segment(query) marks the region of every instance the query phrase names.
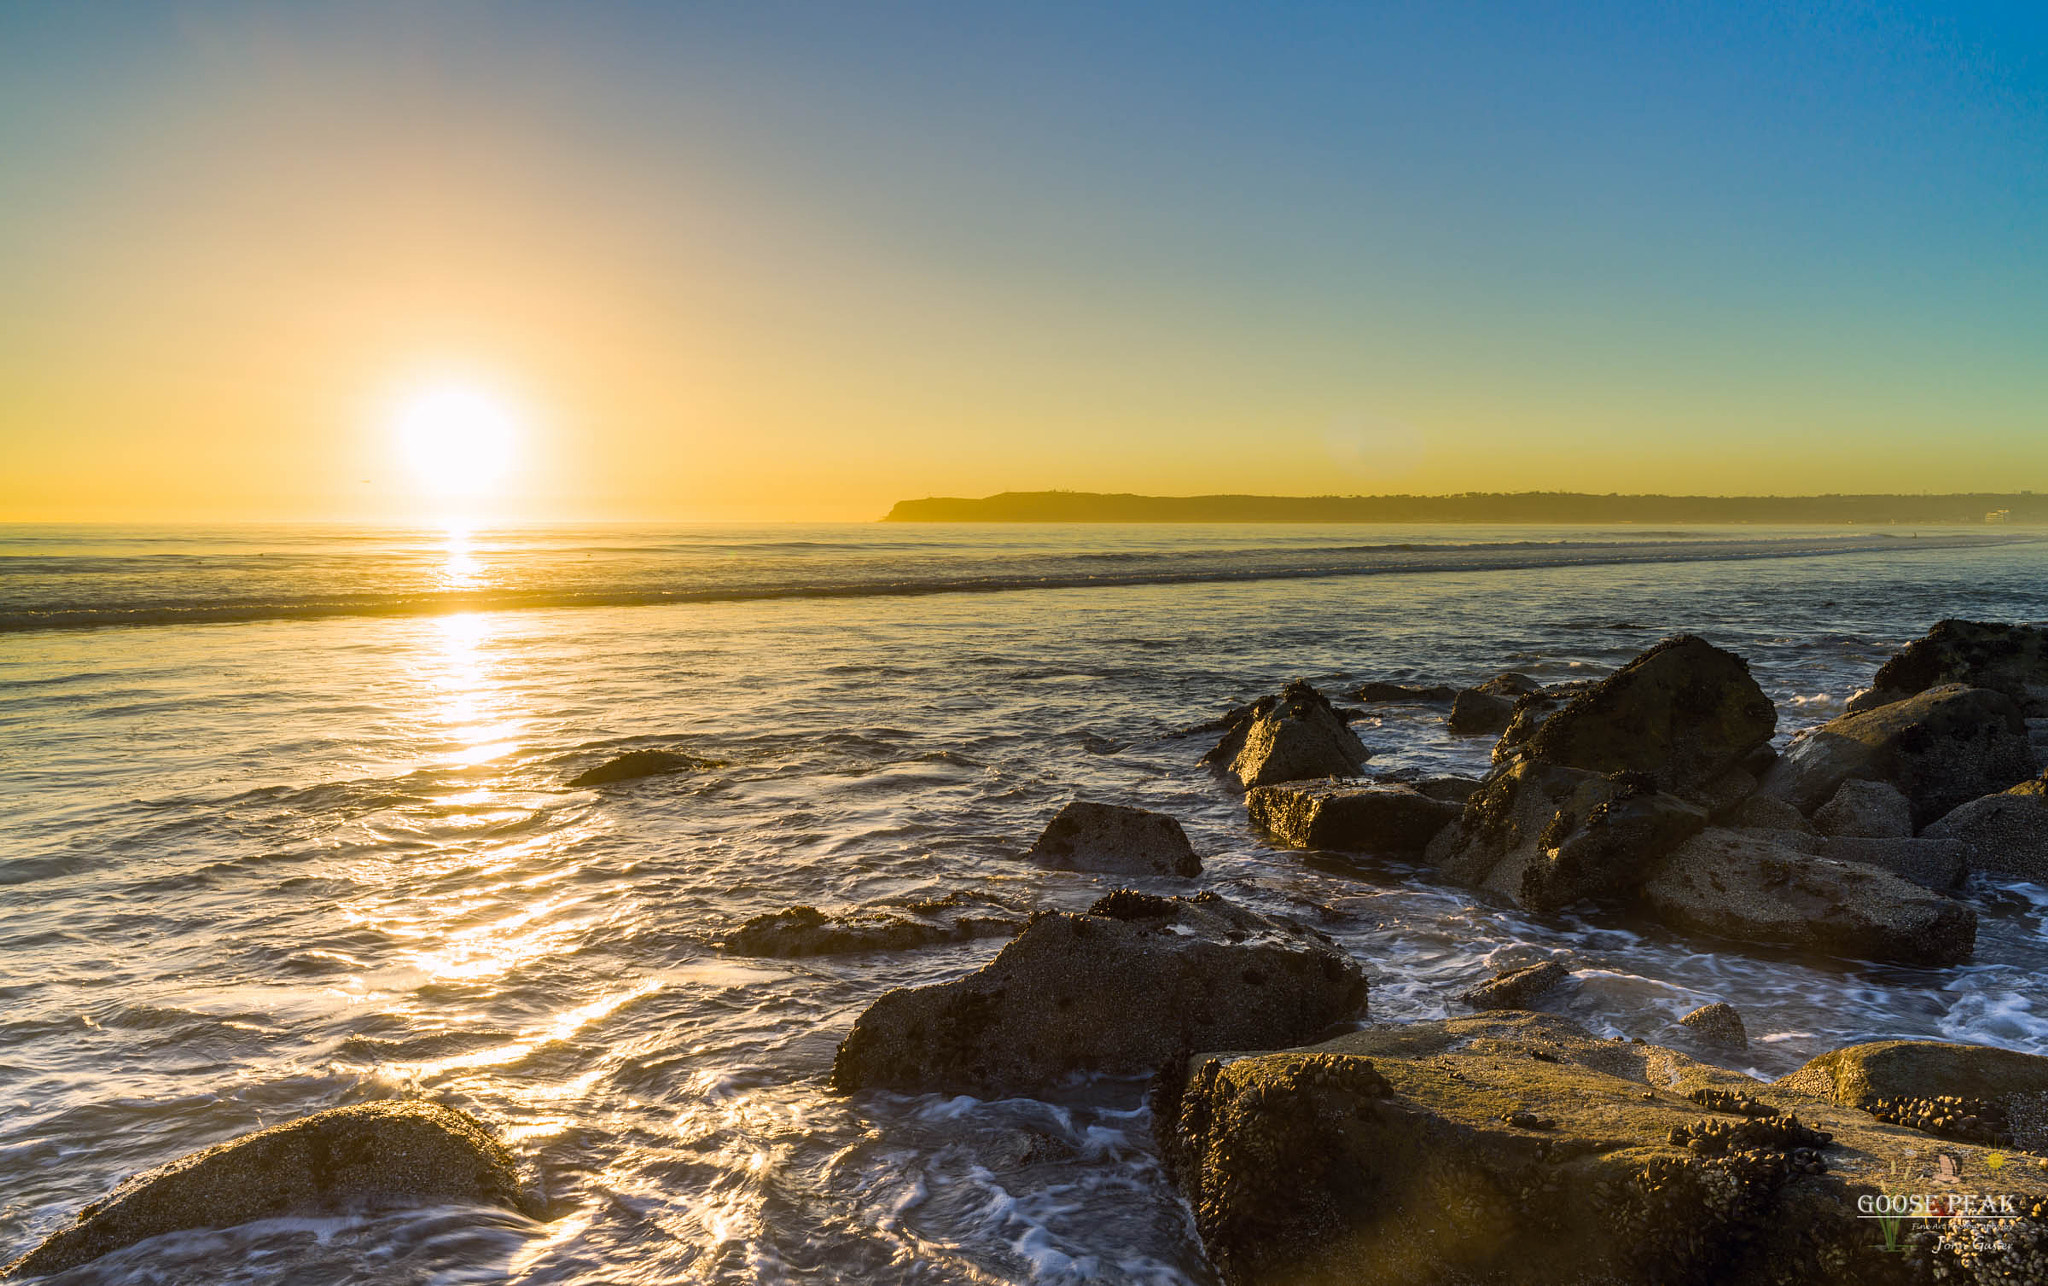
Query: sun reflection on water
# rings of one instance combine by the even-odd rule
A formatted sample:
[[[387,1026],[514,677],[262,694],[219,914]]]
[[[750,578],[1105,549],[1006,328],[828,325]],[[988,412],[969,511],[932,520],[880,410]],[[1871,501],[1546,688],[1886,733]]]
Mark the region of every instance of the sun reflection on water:
[[[516,748],[515,740],[524,727],[500,682],[488,650],[493,641],[491,615],[482,613],[457,613],[437,618],[438,640],[425,677],[438,700],[437,715],[455,749],[446,760],[460,765],[474,765],[490,761]]]

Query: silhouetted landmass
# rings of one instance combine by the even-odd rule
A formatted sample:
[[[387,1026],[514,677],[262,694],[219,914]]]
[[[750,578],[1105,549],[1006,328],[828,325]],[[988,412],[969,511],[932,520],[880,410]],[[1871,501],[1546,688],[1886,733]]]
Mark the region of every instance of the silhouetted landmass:
[[[2027,524],[2048,522],[2048,494],[2013,494],[1749,496],[1604,495],[1566,492],[1466,493],[1452,495],[1306,496],[1215,495],[1174,497],[1058,491],[1002,493],[980,499],[939,497],[897,502],[885,522],[1059,522],[1540,523],[1933,524],[2004,522]]]

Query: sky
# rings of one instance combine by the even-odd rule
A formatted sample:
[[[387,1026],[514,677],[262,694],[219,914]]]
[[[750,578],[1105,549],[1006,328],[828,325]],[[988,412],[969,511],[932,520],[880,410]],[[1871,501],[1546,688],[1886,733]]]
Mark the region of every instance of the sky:
[[[456,509],[501,519],[859,520],[899,498],[1030,489],[1307,494],[1557,489],[1721,494],[2048,489],[2048,6],[1511,4],[615,3],[176,4],[18,0],[0,7],[0,521],[414,520]],[[438,431],[426,407],[486,408]]]

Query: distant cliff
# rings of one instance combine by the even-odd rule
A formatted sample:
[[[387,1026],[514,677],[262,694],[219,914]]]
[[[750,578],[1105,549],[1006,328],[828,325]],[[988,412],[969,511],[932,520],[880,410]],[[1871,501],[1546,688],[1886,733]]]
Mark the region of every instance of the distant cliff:
[[[1327,523],[1479,522],[1526,523],[1983,524],[1987,522],[2048,523],[2048,494],[1846,495],[1739,497],[1595,494],[1551,492],[1309,497],[1225,495],[1173,497],[1050,491],[1002,493],[979,499],[938,497],[898,502],[883,520],[897,522],[1272,522]]]

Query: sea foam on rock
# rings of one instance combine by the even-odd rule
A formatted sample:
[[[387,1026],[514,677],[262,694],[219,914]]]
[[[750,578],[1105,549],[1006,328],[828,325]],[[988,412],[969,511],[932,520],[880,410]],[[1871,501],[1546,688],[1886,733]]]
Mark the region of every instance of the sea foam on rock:
[[[1224,768],[1244,787],[1298,780],[1358,776],[1371,755],[1324,695],[1304,680],[1296,680],[1280,692],[1225,715],[1225,735],[1201,760],[1205,764]]]
[[[53,1274],[150,1237],[179,1230],[225,1227],[297,1213],[342,1211],[374,1205],[464,1203],[526,1210],[511,1157],[484,1126],[466,1113],[421,1100],[388,1100],[332,1109],[242,1136],[128,1180],[9,1267],[0,1277]]]
[[[2008,1250],[1981,1250],[1958,1220],[1910,1247],[1912,1258],[1886,1252],[1859,1202],[1887,1190],[1928,1188],[1935,1165],[1928,1137],[1788,1083],[1767,1084],[1660,1047],[1599,1039],[1558,1015],[1515,1013],[1373,1028],[1303,1049],[1257,1054],[1197,1054],[1154,1091],[1154,1122],[1169,1173],[1191,1206],[1200,1238],[1226,1286],[1337,1282],[1368,1286],[1584,1286],[1589,1283],[1728,1283],[1732,1286],[1861,1286],[1940,1277],[1971,1286],[2037,1280],[2010,1273],[2048,1239],[2048,1173],[2030,1165],[1994,1170],[1970,1153],[1962,1158],[1971,1191],[2009,1196],[2020,1213],[1996,1231]]]
[[[1290,920],[1259,914],[1209,893],[1170,899],[1123,890],[1101,899],[1084,914],[1042,912],[984,968],[954,981],[888,992],[862,1014],[836,1054],[831,1082],[844,1092],[870,1088],[994,1097],[1045,1093],[1076,1072],[1150,1074],[1179,1052],[1198,1047],[1260,1048],[1301,1043],[1365,1012],[1368,985],[1357,963],[1324,935]]]
[[[1127,875],[1154,875],[1190,878],[1201,874],[1202,866],[1177,818],[1137,807],[1077,800],[1064,806],[1034,843],[1026,856],[1050,867]]]

